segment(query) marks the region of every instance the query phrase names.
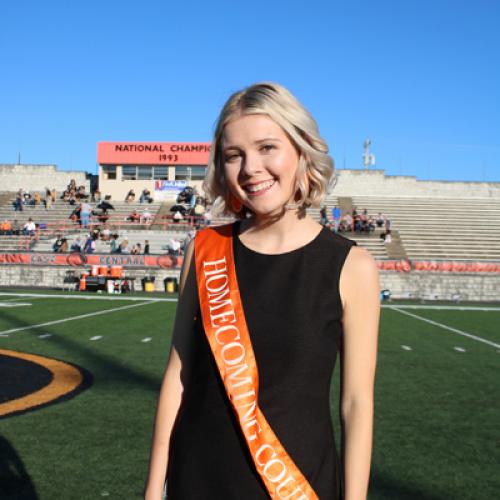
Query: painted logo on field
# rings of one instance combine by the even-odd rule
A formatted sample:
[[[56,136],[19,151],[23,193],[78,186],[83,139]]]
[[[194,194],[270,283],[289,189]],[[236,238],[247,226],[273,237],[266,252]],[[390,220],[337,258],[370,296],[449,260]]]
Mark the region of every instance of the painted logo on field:
[[[43,408],[51,404],[62,402],[74,397],[91,385],[92,381],[92,376],[87,370],[70,363],[47,357],[29,353],[24,353],[10,350],[0,349],[0,418],[14,415]]]

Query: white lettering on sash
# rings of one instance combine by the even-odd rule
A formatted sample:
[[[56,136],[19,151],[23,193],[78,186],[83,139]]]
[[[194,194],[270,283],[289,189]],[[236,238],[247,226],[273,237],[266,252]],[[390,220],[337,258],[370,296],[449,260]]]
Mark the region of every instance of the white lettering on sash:
[[[211,326],[215,329],[214,336],[216,343],[221,346],[220,355],[224,365],[224,383],[228,389],[230,399],[238,415],[242,429],[246,437],[250,441],[256,440],[261,430],[257,420],[257,397],[253,384],[252,374],[245,359],[247,353],[244,345],[241,341],[240,332],[235,324],[237,319],[230,293],[226,257],[222,259],[203,263],[203,271],[206,279],[205,286],[209,300],[210,320]],[[264,443],[257,450],[254,455],[255,462],[269,482],[277,484],[276,489],[277,498],[284,500],[309,500],[299,486],[290,492],[295,481],[284,462],[278,458],[275,450],[270,444]]]

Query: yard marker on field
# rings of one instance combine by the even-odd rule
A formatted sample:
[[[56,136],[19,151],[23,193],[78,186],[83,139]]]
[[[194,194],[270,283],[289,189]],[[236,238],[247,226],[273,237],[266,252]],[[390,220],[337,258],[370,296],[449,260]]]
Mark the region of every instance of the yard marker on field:
[[[52,335],[49,333],[45,333],[47,334],[42,334],[38,336],[38,337],[42,339],[50,337]]]
[[[149,342],[153,339],[151,337],[147,337],[145,338],[144,338],[140,341],[145,343],[147,342]]]
[[[391,306],[390,309],[394,310],[414,318],[455,333],[489,345],[500,349],[500,344],[495,343],[464,331],[453,328],[446,325],[417,315],[401,309],[395,306]]]
[[[409,346],[405,345],[401,345],[401,348],[408,351],[410,351],[413,349]]]
[[[466,352],[466,348],[465,350],[464,348],[455,346],[454,349],[455,350],[459,352]]]
[[[413,304],[402,304],[398,305],[382,304],[381,308],[393,309],[394,308],[409,309],[418,310],[422,309],[425,310],[427,309],[432,310],[471,311],[496,312],[500,311],[500,307],[496,307],[492,306],[488,307],[478,306],[465,306],[449,305]]]
[[[4,302],[0,302],[0,307],[11,308],[26,306],[30,306],[33,304],[29,303],[21,303],[17,302],[3,301]]]
[[[164,302],[177,302],[178,298],[165,297],[167,298],[159,297],[129,296],[125,296],[121,295],[115,296],[89,295],[75,294],[54,294],[32,293],[14,293],[0,292],[0,296],[11,296],[35,298],[41,298],[45,299],[50,298],[76,300],[94,300],[115,301],[119,301]]]
[[[95,336],[94,336],[89,339],[93,341],[102,339],[103,337],[99,335]]]
[[[0,334],[0,337],[9,337],[9,334]]]
[[[63,323],[69,321],[77,320],[96,316],[129,309],[155,303],[154,301],[148,301],[130,305],[99,311],[94,312],[70,317],[43,323],[7,330],[0,332],[0,334],[12,333],[20,331],[33,329]]]

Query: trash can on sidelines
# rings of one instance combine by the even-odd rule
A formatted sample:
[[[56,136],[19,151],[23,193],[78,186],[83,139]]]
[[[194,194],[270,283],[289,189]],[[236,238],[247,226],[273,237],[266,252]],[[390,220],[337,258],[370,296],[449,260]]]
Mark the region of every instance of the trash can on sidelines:
[[[178,290],[178,281],[176,277],[168,277],[164,279],[164,283],[165,291],[168,294],[172,294],[177,292]]]
[[[154,292],[155,290],[155,284],[154,286],[155,277],[153,276],[145,276],[141,281],[142,283],[143,291],[150,292]]]

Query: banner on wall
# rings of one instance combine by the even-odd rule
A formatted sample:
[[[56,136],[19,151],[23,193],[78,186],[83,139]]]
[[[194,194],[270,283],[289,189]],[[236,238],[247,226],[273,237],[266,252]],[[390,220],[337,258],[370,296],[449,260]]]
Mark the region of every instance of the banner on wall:
[[[183,257],[173,257],[166,255],[155,256],[149,255],[123,255],[119,254],[103,255],[83,255],[79,253],[63,254],[52,254],[20,253],[12,254],[4,253],[0,255],[0,264],[35,265],[45,266],[49,265],[62,266],[71,266],[78,267],[87,265],[110,266],[120,266],[129,268],[140,267],[158,267],[162,268],[179,267],[182,263]]]
[[[155,191],[154,196],[155,200],[160,201],[176,201],[178,194],[188,186],[188,182],[185,180],[156,180],[155,183]]]

